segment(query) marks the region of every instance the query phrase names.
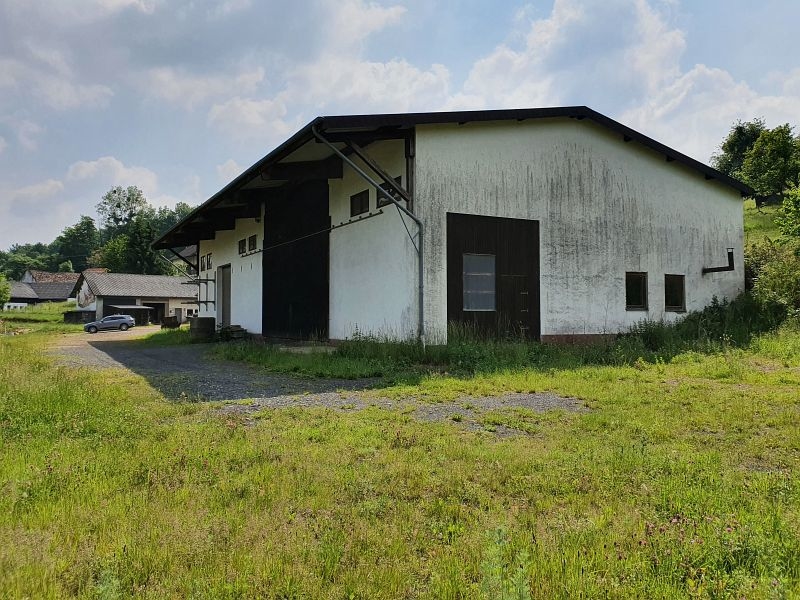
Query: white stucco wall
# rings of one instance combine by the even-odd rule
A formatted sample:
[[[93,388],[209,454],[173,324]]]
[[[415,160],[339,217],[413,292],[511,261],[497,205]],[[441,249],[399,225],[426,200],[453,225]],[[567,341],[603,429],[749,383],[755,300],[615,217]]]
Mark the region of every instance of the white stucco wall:
[[[97,310],[97,299],[91,291],[87,282],[84,279],[76,297],[77,306],[83,310]]]
[[[383,206],[380,215],[333,230],[330,235],[330,277],[329,338],[344,339],[352,337],[356,332],[381,337],[406,338],[415,336],[417,325],[417,272],[416,253],[403,224],[404,218],[412,235],[416,235],[416,225],[407,217],[402,217],[394,205]],[[376,191],[346,164],[342,179],[329,181],[330,212],[332,226],[350,221],[350,196],[370,187],[370,213],[378,211]],[[408,187],[404,142],[394,140],[371,144],[366,150],[392,177],[401,176],[403,186]]]
[[[425,314],[429,341],[443,341],[446,335],[446,212],[454,212],[539,220],[540,224],[541,335],[601,334],[622,331],[643,319],[672,321],[681,314],[664,311],[664,274],[685,274],[686,310],[702,309],[715,296],[733,298],[743,290],[743,208],[738,192],[657,154],[589,121],[562,120],[432,126],[417,127],[416,146],[416,206],[426,225]],[[646,271],[649,279],[649,310],[642,312],[625,310],[625,271]],[[701,275],[701,268],[727,264],[726,247],[735,248],[735,271]]]
[[[231,324],[241,325],[251,333],[262,334],[262,254],[264,225],[262,219],[236,219],[235,230],[217,231],[214,240],[203,240],[199,243],[198,255],[202,257],[212,253],[212,268],[199,272],[200,279],[216,279],[218,268],[227,264],[231,264]],[[238,252],[238,240],[257,234],[257,247],[259,251],[241,256]],[[200,300],[209,299],[218,301],[215,282],[200,285]],[[218,326],[220,319],[217,314],[218,304],[200,304],[199,316],[216,316]]]

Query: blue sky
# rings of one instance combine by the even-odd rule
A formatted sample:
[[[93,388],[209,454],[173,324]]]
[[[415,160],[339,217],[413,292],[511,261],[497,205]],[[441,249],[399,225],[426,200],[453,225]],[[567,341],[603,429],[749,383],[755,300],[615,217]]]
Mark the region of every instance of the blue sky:
[[[800,122],[800,63],[796,49],[796,25],[800,20],[800,3],[793,0],[554,0],[527,2],[405,0],[296,0],[290,3],[250,0],[0,0],[0,249],[18,242],[51,241],[65,226],[75,223],[81,214],[94,215],[94,204],[113,185],[139,185],[153,204],[200,203],[315,115],[330,114],[548,106],[585,104],[706,162],[735,120],[764,117],[770,126]]]

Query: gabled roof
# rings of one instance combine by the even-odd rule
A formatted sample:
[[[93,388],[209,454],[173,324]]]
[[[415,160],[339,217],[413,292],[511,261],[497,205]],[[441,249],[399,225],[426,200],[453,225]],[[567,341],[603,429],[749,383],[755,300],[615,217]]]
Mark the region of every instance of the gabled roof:
[[[10,300],[37,300],[38,296],[35,291],[31,288],[30,284],[15,281],[11,281]]]
[[[52,281],[50,282],[36,282],[28,284],[32,290],[36,293],[38,299],[46,301],[63,301],[73,296],[72,292],[75,286],[75,282],[63,281]],[[79,277],[81,274],[75,274]]]
[[[196,286],[185,284],[186,279],[181,277],[100,272],[84,271],[75,287],[79,288],[84,280],[94,296],[108,296],[146,298],[196,298]]]
[[[744,196],[752,196],[754,192],[749,186],[719,171],[585,106],[469,111],[333,116],[320,116],[313,120],[203,203],[152,244],[154,248],[164,249],[193,243],[202,238],[191,226],[217,210],[223,210],[222,203],[234,193],[264,174],[304,146],[315,139],[314,131],[344,139],[349,135],[358,136],[363,140],[372,135],[398,138],[418,125],[463,124],[474,122],[520,121],[540,119],[569,118],[579,120],[589,120],[618,134],[623,142],[634,142],[664,155],[668,162],[677,162],[699,172],[708,180],[716,180],[738,191]],[[315,160],[324,160],[328,155],[322,155]],[[205,220],[214,221],[214,217]]]
[[[34,283],[52,283],[56,282],[61,283],[70,283],[74,284],[80,276],[80,273],[64,272],[50,272],[38,270],[28,270]]]

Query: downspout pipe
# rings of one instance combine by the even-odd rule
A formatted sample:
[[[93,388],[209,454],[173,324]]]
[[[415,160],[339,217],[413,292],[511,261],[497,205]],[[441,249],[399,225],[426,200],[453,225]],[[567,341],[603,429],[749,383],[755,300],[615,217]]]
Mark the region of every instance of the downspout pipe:
[[[375,187],[377,192],[387,200],[394,204],[401,213],[406,215],[413,220],[418,229],[418,241],[417,245],[418,261],[418,309],[419,313],[418,326],[418,336],[421,343],[425,345],[424,306],[424,255],[423,248],[424,238],[423,234],[424,228],[422,220],[402,205],[373,178],[364,170],[323,136],[317,129],[316,124],[311,126],[311,130],[315,138],[327,146],[369,184]]]

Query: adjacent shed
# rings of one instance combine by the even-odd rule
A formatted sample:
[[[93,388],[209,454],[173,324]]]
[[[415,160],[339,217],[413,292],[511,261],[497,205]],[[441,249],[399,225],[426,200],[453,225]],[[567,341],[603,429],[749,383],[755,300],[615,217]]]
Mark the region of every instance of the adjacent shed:
[[[160,322],[167,316],[177,317],[178,322],[183,322],[196,308],[197,288],[193,285],[187,285],[187,279],[179,277],[84,271],[74,286],[79,311],[93,311],[96,318],[101,318],[110,314],[129,313],[137,319],[137,323]]]

